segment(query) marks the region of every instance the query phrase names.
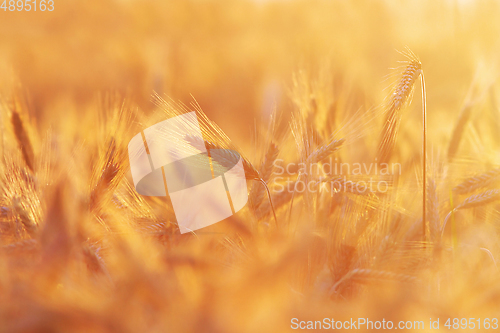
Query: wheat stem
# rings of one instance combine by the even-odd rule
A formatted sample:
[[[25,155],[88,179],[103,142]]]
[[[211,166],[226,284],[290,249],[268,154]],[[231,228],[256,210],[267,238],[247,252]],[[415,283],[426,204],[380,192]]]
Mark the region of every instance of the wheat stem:
[[[429,240],[436,243],[439,239],[438,234],[439,236],[439,205],[438,207],[439,202],[437,192],[436,185],[433,179],[429,178],[427,188],[428,217],[429,225]]]
[[[426,165],[427,165],[426,160],[426,154],[427,132],[426,97],[425,81],[424,76],[423,70],[421,70],[420,78],[421,80],[422,107],[423,125],[423,141],[422,145],[423,163],[422,167],[423,169],[423,198],[422,202],[423,208],[423,241],[426,242],[426,187],[427,189],[426,182],[427,178]]]

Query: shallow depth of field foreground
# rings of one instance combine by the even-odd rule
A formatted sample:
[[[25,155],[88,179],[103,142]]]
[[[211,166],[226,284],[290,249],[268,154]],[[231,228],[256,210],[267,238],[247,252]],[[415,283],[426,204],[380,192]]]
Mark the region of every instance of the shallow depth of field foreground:
[[[439,329],[494,330],[500,320],[500,3],[496,1],[361,1],[293,0],[285,1],[201,0],[143,1],[93,0],[77,2],[55,0],[54,12],[0,11],[0,332],[284,332],[302,328],[328,329],[336,321],[358,321],[354,329],[373,330],[359,318],[400,328],[430,330],[439,318]],[[209,119],[202,128],[206,147],[232,149],[243,156],[249,196],[248,205],[228,219],[191,233],[181,234],[169,198],[139,196],[132,181],[127,146],[133,136],[155,123],[191,110]]]

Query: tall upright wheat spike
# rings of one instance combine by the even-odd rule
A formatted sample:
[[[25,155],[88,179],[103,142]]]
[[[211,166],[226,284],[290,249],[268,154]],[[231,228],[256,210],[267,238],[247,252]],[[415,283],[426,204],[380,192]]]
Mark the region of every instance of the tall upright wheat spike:
[[[407,56],[408,60],[405,68],[398,83],[391,94],[387,108],[387,113],[378,147],[378,163],[388,163],[393,155],[401,118],[401,111],[406,105],[410,103],[416,81],[420,78],[421,82],[422,96],[422,189],[423,196],[422,201],[423,236],[425,241],[426,235],[426,183],[427,179],[426,170],[426,152],[427,132],[426,99],[425,82],[421,62],[412,51],[407,48],[403,54]]]
[[[400,80],[391,95],[388,103],[386,119],[383,126],[382,134],[380,139],[377,158],[379,163],[388,163],[392,156],[396,142],[401,116],[402,109],[410,102],[415,83],[418,79],[421,73],[421,62],[413,55],[411,55],[407,65],[403,72]]]

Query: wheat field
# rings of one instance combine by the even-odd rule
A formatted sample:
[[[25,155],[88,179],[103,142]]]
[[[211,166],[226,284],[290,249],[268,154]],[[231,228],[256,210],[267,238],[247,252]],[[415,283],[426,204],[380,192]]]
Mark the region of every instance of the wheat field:
[[[359,320],[423,323],[417,331],[438,331],[431,323],[439,319],[439,330],[491,331],[500,319],[500,102],[500,3],[492,0],[383,1],[265,0],[92,0],[77,2],[55,0],[54,12],[0,11],[0,332],[280,332],[327,329],[323,322]],[[202,128],[206,148],[232,148],[243,157],[249,197],[247,205],[235,215],[206,228],[181,235],[169,197],[144,197],[135,191],[126,147],[133,136],[155,123],[194,109],[207,124]],[[363,331],[377,330],[366,325],[356,328]]]

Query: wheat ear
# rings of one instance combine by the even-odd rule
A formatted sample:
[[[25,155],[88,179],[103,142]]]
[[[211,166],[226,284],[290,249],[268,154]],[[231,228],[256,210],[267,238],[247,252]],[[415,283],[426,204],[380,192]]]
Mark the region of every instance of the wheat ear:
[[[279,152],[278,146],[274,143],[271,143],[266,153],[263,161],[259,171],[262,179],[267,185],[271,177],[272,173],[274,169],[274,162],[275,162]],[[249,196],[250,197],[251,205],[254,209],[258,207],[261,203],[264,195],[264,192],[261,187],[256,185],[253,186]]]
[[[345,140],[346,139],[343,138],[339,139],[332,139],[328,144],[321,146],[309,155],[306,160],[306,163],[315,163],[323,161],[326,158],[341,147],[345,141]]]
[[[346,139],[342,138],[340,139],[333,139],[327,144],[319,147],[306,158],[306,164],[311,164],[320,162],[337,150],[342,146]],[[294,199],[296,191],[294,186],[294,190],[292,194],[290,207],[289,208],[289,220],[291,220],[291,217]],[[297,180],[297,182],[300,181],[303,174],[299,173]]]
[[[454,193],[461,194],[467,194],[477,189],[485,187],[489,185],[494,181],[500,178],[500,168],[496,168],[487,172],[468,178],[458,185],[452,189]]]
[[[32,145],[28,135],[26,127],[22,119],[17,110],[17,103],[15,100],[14,104],[14,108],[12,112],[11,119],[12,124],[14,131],[14,133],[20,149],[21,149],[23,158],[27,167],[33,172],[34,170],[34,154]]]
[[[96,173],[95,176],[98,176],[97,181],[90,194],[90,207],[92,211],[102,206],[102,199],[104,195],[113,191],[117,186],[125,172],[124,161],[125,156],[123,151],[117,146],[115,139],[111,136],[104,160],[104,164],[100,170],[100,173]]]
[[[493,189],[477,194],[473,195],[469,197],[462,202],[449,212],[445,219],[442,229],[441,235],[443,235],[447,223],[452,214],[458,210],[471,208],[485,205],[489,204],[498,200],[500,200],[500,189]]]
[[[492,189],[494,190],[489,190],[479,194],[473,195],[469,197],[456,207],[455,206],[455,210],[464,209],[480,206],[485,205],[500,199],[500,189]]]
[[[417,59],[412,57],[405,69],[400,80],[392,94],[389,101],[387,114],[378,148],[378,159],[379,163],[387,163],[392,156],[396,141],[401,116],[400,112],[402,109],[409,101],[416,81],[420,75],[421,71],[421,63]]]

